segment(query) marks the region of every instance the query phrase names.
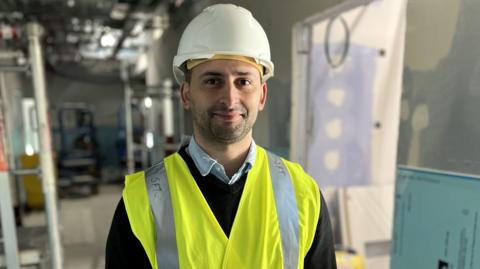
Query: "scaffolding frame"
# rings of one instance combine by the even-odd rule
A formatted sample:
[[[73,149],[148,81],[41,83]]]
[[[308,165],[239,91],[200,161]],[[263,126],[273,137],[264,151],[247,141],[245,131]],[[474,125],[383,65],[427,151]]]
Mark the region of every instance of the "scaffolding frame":
[[[28,36],[29,51],[29,62],[27,67],[16,67],[8,66],[2,69],[5,72],[26,72],[30,66],[32,73],[35,99],[38,118],[40,149],[42,187],[45,199],[46,214],[48,230],[49,245],[52,264],[52,268],[57,269],[63,269],[63,251],[60,238],[60,229],[58,213],[58,206],[52,144],[52,138],[48,114],[48,102],[46,92],[46,83],[44,65],[44,61],[41,44],[41,37],[43,34],[43,29],[40,24],[34,22],[26,24],[26,32]],[[13,162],[12,165],[4,171],[0,171],[0,201],[3,233],[5,240],[4,244],[5,248],[6,260],[8,269],[20,269],[20,261],[13,210],[12,201],[10,193],[9,177],[13,175],[25,174],[38,172],[38,169],[23,171],[15,169]],[[5,150],[1,154],[6,157],[8,153],[3,132],[0,138],[5,146]],[[3,122],[0,121],[0,131],[3,131]],[[3,82],[0,86],[5,91]],[[8,132],[11,130],[4,130]]]

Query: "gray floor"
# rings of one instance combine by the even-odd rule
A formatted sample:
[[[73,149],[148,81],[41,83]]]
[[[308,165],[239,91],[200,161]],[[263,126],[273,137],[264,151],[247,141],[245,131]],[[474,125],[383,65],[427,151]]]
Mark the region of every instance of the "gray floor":
[[[117,203],[121,195],[121,186],[110,185],[100,187],[99,194],[82,198],[60,200],[60,218],[62,230],[61,234],[64,250],[64,261],[66,269],[91,269],[104,268],[105,261],[104,257],[105,251],[105,244],[113,214]],[[45,214],[42,212],[33,212],[25,216],[24,221],[26,226],[32,226],[45,224]]]

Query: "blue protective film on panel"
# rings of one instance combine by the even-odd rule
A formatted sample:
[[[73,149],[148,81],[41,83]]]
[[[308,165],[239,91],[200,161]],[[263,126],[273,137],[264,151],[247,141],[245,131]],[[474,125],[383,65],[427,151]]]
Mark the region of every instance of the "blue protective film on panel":
[[[324,44],[316,44],[313,48],[311,58],[310,105],[312,116],[312,130],[310,135],[307,170],[318,182],[320,186],[337,186],[364,185],[369,183],[371,175],[370,171],[372,122],[373,89],[376,67],[375,63],[378,53],[376,49],[350,44],[345,62],[337,68],[332,68],[326,59]]]
[[[391,269],[422,269],[426,268],[441,269],[480,269],[480,177],[432,170],[398,167],[395,194],[395,205],[394,226],[391,259]]]

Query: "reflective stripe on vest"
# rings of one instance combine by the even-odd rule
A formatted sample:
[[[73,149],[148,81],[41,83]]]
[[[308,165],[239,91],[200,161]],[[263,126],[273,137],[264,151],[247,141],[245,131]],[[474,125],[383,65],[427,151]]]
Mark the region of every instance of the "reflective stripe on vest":
[[[284,269],[297,268],[298,259],[299,225],[298,210],[294,188],[285,165],[279,157],[267,151],[270,173],[279,223],[281,240],[282,242],[282,250],[284,265]]]
[[[154,218],[156,233],[156,253],[157,265],[161,269],[179,268],[177,244],[176,243],[173,211],[164,163],[162,162],[144,172],[147,184],[147,189],[150,205]],[[283,269],[292,269],[297,268],[299,251],[299,224],[298,211],[295,192],[290,176],[282,160],[277,156],[267,151],[271,181],[273,189],[279,224],[282,245],[283,263]]]
[[[157,266],[162,269],[175,268],[179,268],[178,253],[176,241],[173,210],[170,197],[170,193],[168,185],[164,163],[162,162],[146,170],[145,174],[148,196],[149,196],[150,208],[154,218],[156,233],[156,254]]]

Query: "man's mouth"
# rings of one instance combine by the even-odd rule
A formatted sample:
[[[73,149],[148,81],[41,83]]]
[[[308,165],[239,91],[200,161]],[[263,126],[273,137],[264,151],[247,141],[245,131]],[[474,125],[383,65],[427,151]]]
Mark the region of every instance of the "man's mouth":
[[[238,111],[234,111],[222,112],[218,111],[216,112],[212,112],[211,115],[213,117],[217,117],[228,120],[232,120],[236,118],[236,117],[240,117],[244,118],[246,117],[246,113],[242,113]]]
[[[245,108],[241,107],[236,107],[232,109],[222,108],[212,109],[209,113],[210,117],[219,117],[225,119],[233,119],[238,116],[245,118],[247,117],[247,112]]]

